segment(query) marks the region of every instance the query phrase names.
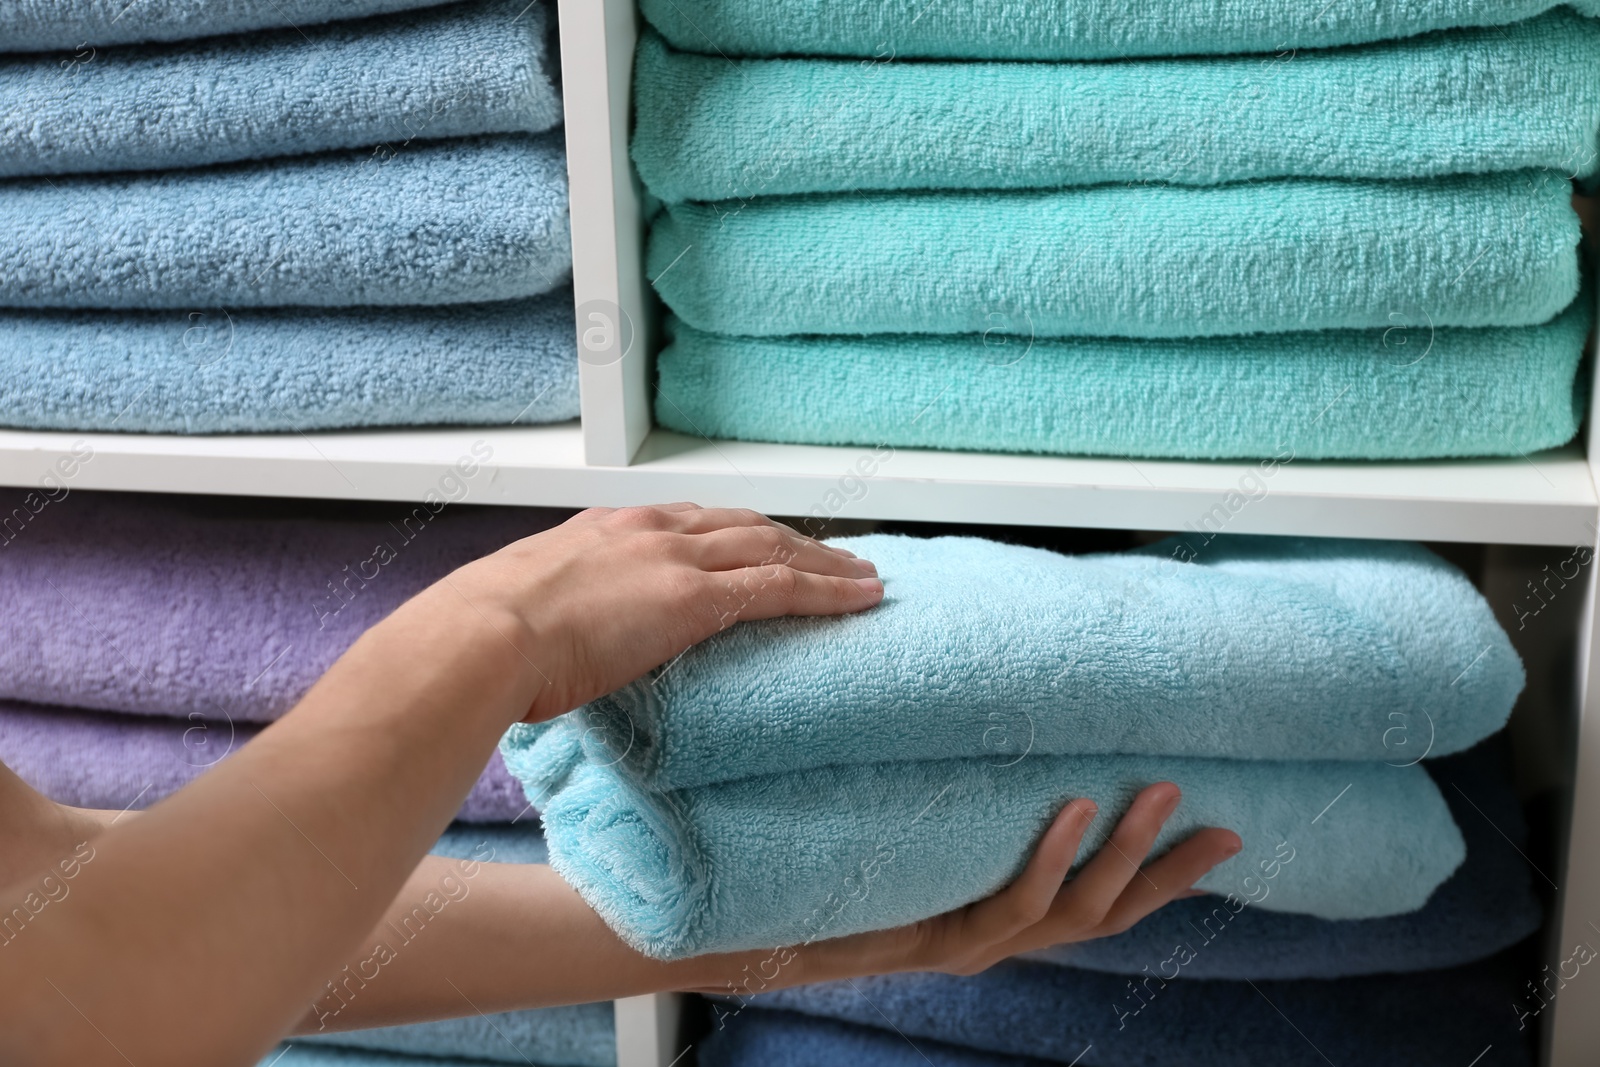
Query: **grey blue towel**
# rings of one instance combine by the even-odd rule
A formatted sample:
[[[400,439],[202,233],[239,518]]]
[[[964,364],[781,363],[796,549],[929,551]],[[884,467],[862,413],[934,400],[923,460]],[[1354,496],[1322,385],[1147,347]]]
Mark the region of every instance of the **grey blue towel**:
[[[633,157],[649,190],[664,201],[711,200],[854,190],[1036,188],[1128,181],[1204,184],[1284,176],[1402,178],[1549,167],[1580,177],[1596,170],[1600,146],[1600,23],[1564,9],[1515,26],[1434,34],[1399,42],[1289,56],[1068,63],[892,63],[877,67],[844,60],[789,59],[730,62],[722,56],[675,52],[653,33],[641,41],[636,64]]]
[[[559,133],[439,141],[183,171],[0,182],[0,307],[197,309],[284,306],[428,305],[526,298],[552,290],[568,278],[571,262],[564,147]]]
[[[525,0],[473,0],[430,11],[167,46],[117,48],[64,58],[57,54],[0,57],[0,177],[186,167],[380,144],[405,146],[417,140],[493,133],[542,132],[561,122],[561,106],[547,69],[545,7]]]
[[[147,715],[127,715],[0,700],[0,761],[42,794],[62,804],[102,810],[143,809],[170,795],[250,742],[260,730],[257,725],[194,713],[182,718]],[[463,822],[478,824],[508,823],[531,824],[536,818],[519,783],[511,777],[498,753],[491,757],[455,817]]]
[[[640,0],[645,18],[678,47],[718,55],[838,55],[868,58],[867,69],[903,58],[1108,59],[1132,56],[1290,51],[1403,37],[1449,27],[1504,25],[1557,7],[1557,0],[1411,0],[1405,3],[1285,4],[1278,0],[1218,0],[1200,5],[1188,0],[1148,0],[1134,5],[1121,0],[967,0],[958,4],[910,0]],[[1593,0],[1568,0],[1580,13],[1600,14]]]
[[[1401,317],[1437,327],[1530,325],[1547,321],[1569,305],[1578,291],[1578,224],[1565,174],[1528,171],[1412,181],[1343,181],[1298,179],[1208,187],[1108,185],[1058,191],[893,193],[759,198],[745,203],[674,204],[656,221],[649,240],[647,272],[670,309],[694,328],[728,334],[982,333],[997,326],[1025,336],[1187,337],[1329,329],[1388,329]]]
[[[578,365],[571,289],[565,287],[529,300],[416,308],[257,309],[189,311],[0,310],[0,425],[19,428],[177,433],[276,432],[379,426],[534,424],[577,418],[579,411]]]
[[[753,1007],[728,1017],[726,1008],[714,1008],[712,1013],[723,1021],[698,1045],[698,1067],[872,1067],[1043,1067],[1048,1061],[989,1053],[922,1039],[912,1042],[891,1032],[790,1012]]]
[[[1566,443],[1576,435],[1588,398],[1577,377],[1593,315],[1591,299],[1583,295],[1550,323],[1522,328],[1433,328],[1424,314],[1396,314],[1387,328],[1195,339],[1050,338],[1029,336],[1025,320],[996,315],[983,335],[753,338],[711,334],[676,322],[671,343],[657,356],[656,420],[661,426],[697,436],[797,443],[1200,459],[1269,458],[1290,451],[1296,459],[1403,459],[1521,455]]]
[[[150,41],[168,41],[248,31],[302,28],[320,23],[435,5],[442,0],[0,0],[0,51],[23,52],[79,49],[88,46]]]
[[[1366,760],[1398,764],[1464,750],[1503,727],[1524,681],[1520,660],[1483,597],[1457,569],[1418,545],[1396,542],[1266,537],[1220,538],[1197,550],[1180,536],[1133,552],[1073,556],[979,539],[873,535],[834,541],[875,562],[886,584],[886,599],[872,611],[838,618],[780,619],[733,626],[578,713],[588,755],[648,789],[672,789],[841,764],[957,758],[1004,763],[1047,755],[1131,754],[1238,759]]]
[[[496,457],[493,445],[480,440],[440,473],[419,503],[335,505],[225,498],[147,496],[129,493],[10,491],[0,499],[0,698],[182,718],[196,715],[213,721],[264,722],[285,713],[357,637],[407,599],[462,564],[561,522],[570,511],[461,506],[489,495]],[[151,612],[150,604],[182,604],[182,610]]]
[[[1225,1067],[1262,1062],[1294,1067],[1459,1067],[1479,1058],[1478,1067],[1522,1067],[1533,1062],[1530,1046],[1536,1026],[1519,1027],[1516,1004],[1529,996],[1523,984],[1541,972],[1529,953],[1511,952],[1466,968],[1338,981],[1254,982],[1131,979],[1039,964],[1006,963],[973,977],[908,974],[794,988],[760,996],[754,1002],[884,1029],[914,1043],[925,1038],[1003,1054],[1029,1056],[1087,1067]],[[742,1011],[724,1019],[729,1030],[745,1021]]]
[[[1462,839],[1434,783],[1420,766],[1395,767],[1373,762],[1217,760],[1138,756],[1031,756],[834,766],[661,793],[638,788],[611,764],[581,758],[583,723],[568,715],[543,732],[514,726],[501,743],[506,762],[543,816],[551,864],[628,944],[653,957],[668,958],[798,943],[902,925],[987,897],[1018,875],[1046,825],[1068,799],[1090,797],[1101,809],[1088,856],[1140,788],[1164,779],[1178,783],[1186,798],[1156,843],[1160,851],[1204,826],[1227,826],[1241,835],[1243,851],[1206,874],[1196,886],[1265,908],[1333,919],[1374,918],[1417,910],[1465,857]],[[882,735],[902,728],[884,721]]]

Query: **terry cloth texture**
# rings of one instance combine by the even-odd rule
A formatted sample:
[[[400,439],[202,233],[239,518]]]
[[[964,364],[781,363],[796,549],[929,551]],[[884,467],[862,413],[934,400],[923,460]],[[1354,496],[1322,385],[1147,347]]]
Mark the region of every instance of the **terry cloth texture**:
[[[305,27],[330,21],[431,6],[441,0],[0,0],[0,52],[66,50],[147,41],[169,41],[248,31]]]
[[[860,3],[855,0],[641,0],[640,7],[649,22],[679,48],[711,54],[744,55],[833,55],[865,57],[880,65],[902,58],[1027,59],[1112,59],[1133,56],[1265,52],[1354,44],[1455,27],[1505,25],[1557,7],[1553,0],[1407,0],[1397,3],[1338,4],[1323,10],[1266,0],[1224,0],[1198,5],[1187,0],[1160,0],[1131,4],[1118,0],[981,0],[950,4],[906,0]],[[1600,14],[1594,0],[1570,0],[1571,6],[1586,15]]]
[[[186,167],[388,143],[398,148],[418,140],[492,133],[541,132],[561,123],[561,106],[547,68],[545,8],[522,0],[475,0],[425,12],[175,45],[110,49],[65,62],[58,54],[0,57],[0,177]]]
[[[568,279],[571,263],[564,145],[559,132],[439,141],[186,171],[0,182],[0,308],[168,308],[181,310],[281,306],[428,305],[524,298],[549,291]]]
[[[579,416],[578,366],[571,290],[565,286],[547,295],[520,301],[427,308],[273,309],[170,311],[0,311],[0,425],[31,429],[180,433],[273,432],[359,427],[440,424],[492,425],[558,422]]]
[[[502,754],[543,816],[551,864],[629,945],[658,959],[793,944],[914,922],[990,895],[1016,878],[1045,827],[1068,799],[1090,797],[1102,811],[1096,825],[1110,828],[1140,788],[1168,779],[1183,788],[1185,800],[1156,843],[1159,852],[1204,826],[1225,826],[1239,832],[1245,847],[1196,883],[1202,890],[1256,897],[1258,907],[1341,919],[1372,918],[1417,910],[1462,861],[1465,847],[1437,788],[1422,768],[1359,762],[1213,760],[1139,756],[1033,756],[1008,762],[963,759],[836,766],[661,793],[637,788],[610,766],[579,758],[581,724],[565,717],[542,735],[514,727],[502,741]]]
[[[750,1008],[731,1018],[724,1007],[712,1009],[721,1015],[723,1026],[714,1029],[699,1047],[699,1067],[950,1067],[1040,1067],[1048,1061],[986,1053],[922,1039],[912,1043],[885,1030],[856,1026],[831,1020],[782,1011]]]
[[[649,240],[647,272],[670,309],[694,328],[729,334],[982,333],[997,326],[1029,336],[1186,337],[1309,330],[1390,328],[1397,314],[1438,327],[1529,325],[1549,321],[1578,293],[1578,222],[1565,174],[1526,171],[1401,182],[1298,179],[1210,187],[1114,185],[1045,192],[951,192],[760,198],[746,203],[678,204],[657,218]]]
[[[590,756],[649,789],[671,789],[834,765],[962,757],[1002,764],[1049,755],[1133,754],[1231,759],[1376,761],[1399,764],[1464,750],[1503,727],[1525,679],[1520,660],[1487,603],[1460,571],[1417,544],[1280,537],[1222,537],[1195,553],[1180,536],[1131,552],[1072,555],[978,539],[872,535],[832,541],[875,563],[886,584],[886,599],[872,612],[829,618],[785,618],[729,627],[662,668],[573,714]]]
[[[1588,398],[1577,376],[1593,316],[1591,302],[1583,295],[1550,323],[1527,327],[1433,328],[1423,314],[1398,314],[1387,328],[1191,339],[1034,338],[1024,320],[995,316],[983,335],[753,338],[712,334],[675,322],[672,341],[657,357],[656,419],[661,426],[698,436],[798,443],[1196,459],[1262,458],[1290,453],[1297,459],[1412,459],[1525,454],[1567,443],[1578,431]]]
[[[258,733],[258,726],[194,715],[184,718],[127,715],[0,701],[0,761],[40,792],[59,803],[102,810],[143,809],[172,794],[249,742]],[[531,822],[534,818],[519,783],[512,778],[498,753],[491,758],[456,815],[459,820],[472,823]]]
[[[1335,978],[1393,972],[1411,972],[1458,966],[1490,956],[1524,940],[1537,930],[1542,917],[1530,867],[1520,854],[1528,833],[1505,763],[1505,748],[1490,741],[1466,753],[1425,764],[1450,807],[1466,845],[1466,861],[1417,912],[1391,918],[1335,922],[1251,908],[1235,913],[1214,896],[1175,901],[1120,935],[1056,947],[1033,955],[1036,959],[1116,974],[1239,980]]]
[[[1084,1067],[1149,1067],[1158,1063],[1202,1067],[1264,1062],[1302,1067],[1357,1063],[1366,1067],[1436,1067],[1468,1062],[1495,1046],[1482,1062],[1514,1067],[1533,1063],[1528,1043],[1537,1027],[1519,1028],[1516,1005],[1528,976],[1539,969],[1515,951],[1466,968],[1342,981],[1258,982],[1130,980],[1124,977],[1040,964],[1006,963],[974,977],[910,974],[794,988],[757,997],[755,1003],[897,1030],[912,1042],[926,1038],[1012,1055],[1029,1055]]]
[[[846,60],[743,60],[676,52],[652,33],[641,42],[636,60],[634,159],[649,191],[665,201],[743,199],[755,196],[866,190],[1038,188],[1130,181],[1206,184],[1275,177],[1405,178],[1550,167],[1578,177],[1595,172],[1600,123],[1600,22],[1564,9],[1516,26],[1435,34],[1395,43],[1286,56],[1077,63],[894,63],[873,67]]]
[[[492,475],[493,449],[485,444],[442,472],[422,503],[330,508],[232,500],[73,491],[52,501],[43,489],[0,496],[0,698],[221,722],[265,722],[284,714],[358,636],[414,594],[464,563],[565,520],[571,512],[543,509],[457,507],[485,489]]]

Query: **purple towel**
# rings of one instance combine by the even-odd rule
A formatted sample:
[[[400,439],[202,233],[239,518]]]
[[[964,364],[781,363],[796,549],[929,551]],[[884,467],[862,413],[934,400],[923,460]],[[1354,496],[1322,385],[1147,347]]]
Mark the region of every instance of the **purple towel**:
[[[542,509],[474,508],[450,504],[486,491],[493,474],[489,446],[479,443],[453,467],[444,468],[426,504],[311,505],[237,498],[185,498],[74,491],[51,503],[38,492],[0,497],[0,699],[186,718],[191,713],[222,722],[267,722],[283,714],[357,637],[407,598],[463,563],[563,520],[571,513]]]
[[[193,718],[130,717],[0,701],[0,761],[39,791],[62,804],[106,810],[143,809],[179,789],[250,740],[261,728]],[[521,789],[495,753],[456,817],[467,822],[507,822],[519,816],[534,818]]]

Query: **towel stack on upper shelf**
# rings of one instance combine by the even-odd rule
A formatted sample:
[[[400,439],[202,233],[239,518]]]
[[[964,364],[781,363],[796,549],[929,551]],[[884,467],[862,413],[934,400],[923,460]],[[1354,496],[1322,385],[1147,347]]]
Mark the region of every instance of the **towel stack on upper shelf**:
[[[569,279],[571,255],[560,103],[551,74],[546,6],[521,0],[387,0],[218,3],[0,0],[0,425],[25,428],[196,433],[288,431],[362,426],[560,421],[578,414],[577,368]]]
[[[673,315],[658,366],[657,420],[683,432],[776,441],[1186,458],[1415,458],[1519,454],[1568,442],[1584,412],[1576,375],[1592,315],[1580,293],[1579,230],[1569,179],[1594,175],[1600,115],[1600,7],[1505,0],[1293,9],[1251,0],[1132,7],[1110,0],[848,5],[824,0],[644,0],[647,27],[636,58],[634,160],[647,188],[661,203],[648,240],[648,273]]]

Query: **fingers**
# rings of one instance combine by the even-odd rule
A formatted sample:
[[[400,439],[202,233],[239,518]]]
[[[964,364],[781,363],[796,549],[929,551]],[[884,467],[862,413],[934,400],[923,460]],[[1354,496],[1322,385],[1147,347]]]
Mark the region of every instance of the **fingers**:
[[[1014,937],[1045,918],[1062,889],[1062,884],[1076,857],[1083,839],[1098,812],[1095,803],[1087,800],[1074,800],[1061,810],[1041,840],[1023,873],[1010,886],[991,897],[972,906],[967,913],[962,936],[972,948],[986,948]]]
[[[811,573],[788,566],[774,565],[723,571],[706,575],[721,606],[724,620],[747,621],[791,615],[815,616],[848,614],[872,608],[883,599],[883,583],[874,577],[845,578]]]
[[[1110,836],[1063,891],[1055,909],[1062,920],[1078,925],[1097,925],[1133,880],[1145,878],[1139,869],[1166,820],[1177,808],[1182,795],[1175,784],[1165,782],[1150,786],[1139,793]]]
[[[1174,899],[1195,894],[1189,888],[1214,867],[1239,852],[1243,845],[1237,834],[1227,830],[1211,828],[1199,831],[1144,869],[1144,877],[1132,881],[1102,920],[1099,933],[1106,934],[1121,932]]]
[[[876,568],[866,561],[844,555],[786,528],[774,525],[724,528],[689,538],[689,550],[703,570],[720,571],[779,564],[811,573],[844,578],[876,577]]]

